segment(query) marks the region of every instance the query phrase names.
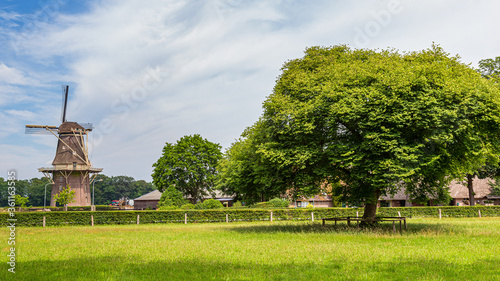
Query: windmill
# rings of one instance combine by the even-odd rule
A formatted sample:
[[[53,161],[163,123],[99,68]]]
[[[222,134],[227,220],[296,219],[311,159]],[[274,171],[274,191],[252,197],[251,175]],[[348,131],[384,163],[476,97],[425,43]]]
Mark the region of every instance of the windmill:
[[[92,131],[92,123],[84,123],[70,122],[66,120],[66,111],[67,107],[69,86],[63,84],[63,103],[61,125],[57,126],[41,125],[26,125],[26,134],[50,134],[55,136],[58,140],[55,157],[52,163],[52,167],[44,167],[39,169],[52,183],[51,199],[50,206],[55,207],[54,195],[68,185],[75,191],[75,202],[68,204],[68,206],[91,206],[90,185],[95,179],[98,173],[102,171],[102,168],[93,168],[88,156],[88,133]]]

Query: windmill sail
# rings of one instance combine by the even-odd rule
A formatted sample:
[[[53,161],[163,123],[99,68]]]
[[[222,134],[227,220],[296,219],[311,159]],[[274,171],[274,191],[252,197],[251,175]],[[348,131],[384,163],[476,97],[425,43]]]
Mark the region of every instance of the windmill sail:
[[[64,85],[62,86],[63,90],[63,104],[61,122],[62,123],[66,122],[66,111],[67,107],[68,95],[69,86],[68,85]]]

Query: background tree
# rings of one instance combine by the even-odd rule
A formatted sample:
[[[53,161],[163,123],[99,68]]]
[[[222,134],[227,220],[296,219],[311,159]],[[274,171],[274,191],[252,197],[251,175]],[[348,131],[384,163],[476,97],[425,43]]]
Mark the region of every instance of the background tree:
[[[136,180],[132,177],[126,176],[113,176],[109,177],[103,174],[101,174],[96,177],[96,180],[102,179],[102,181],[95,181],[95,205],[106,205],[110,204],[114,200],[118,200],[125,197],[125,198],[134,199],[139,197],[155,189],[152,183],[149,183],[143,180]]]
[[[500,57],[497,57],[493,59],[484,59],[479,61],[479,70],[478,70],[484,77],[496,79],[500,78]]]
[[[65,185],[67,186],[58,192],[60,193],[55,194],[54,197],[53,197],[56,202],[64,206],[64,211],[67,211],[67,204],[71,203],[75,201],[75,191],[71,189],[69,185]]]
[[[153,166],[154,170],[152,175],[154,185],[162,192],[166,189],[172,186],[180,191],[194,203],[202,199],[210,194],[213,196],[213,187],[217,172],[216,167],[218,162],[222,156],[220,145],[208,141],[197,134],[192,136],[184,136],[174,144],[168,143],[164,146],[162,155]]]
[[[27,205],[29,202],[29,197],[24,197],[18,194],[16,194],[15,197],[15,205],[18,207],[27,207]]]
[[[446,198],[449,181],[476,170],[488,160],[497,163],[500,144],[500,107],[499,90],[495,85],[461,62],[458,57],[452,57],[437,46],[424,51],[402,54],[394,50],[373,51],[352,49],[345,46],[336,46],[329,48],[314,47],[307,49],[303,58],[289,61],[284,66],[273,92],[264,104],[264,122],[269,131],[270,141],[260,146],[259,151],[280,170],[280,174],[289,173],[288,185],[296,189],[311,189],[320,182],[334,183],[342,180],[344,199],[350,202],[362,202],[365,206],[364,219],[375,218],[377,202],[381,195],[391,195],[403,188],[415,199],[430,197]]]

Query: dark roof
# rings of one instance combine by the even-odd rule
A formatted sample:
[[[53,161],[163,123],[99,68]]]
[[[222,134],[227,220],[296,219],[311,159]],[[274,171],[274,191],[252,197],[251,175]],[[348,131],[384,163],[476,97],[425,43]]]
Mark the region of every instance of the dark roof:
[[[161,192],[157,190],[154,190],[150,192],[135,199],[133,200],[136,201],[146,201],[157,200],[159,201],[161,197],[162,193]]]
[[[72,133],[74,129],[75,130],[84,130],[84,128],[77,123],[75,122],[64,122],[64,123],[60,125],[58,129],[59,133],[59,134],[64,133]]]
[[[59,126],[59,138],[56,151],[56,155],[51,165],[67,165],[75,163],[80,164],[87,164],[84,160],[88,158],[85,155],[82,140],[78,135],[72,134],[76,130],[84,130],[84,128],[75,122],[65,122]]]

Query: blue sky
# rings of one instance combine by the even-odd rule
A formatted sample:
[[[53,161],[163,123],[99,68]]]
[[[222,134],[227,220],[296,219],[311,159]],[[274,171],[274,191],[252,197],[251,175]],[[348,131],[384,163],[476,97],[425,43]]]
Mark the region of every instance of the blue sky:
[[[128,175],[138,179],[151,180],[152,164],[159,158],[165,142],[175,142],[184,135],[198,134],[227,148],[244,130],[258,119],[262,112],[262,103],[272,90],[283,63],[290,59],[301,57],[306,46],[347,44],[355,48],[396,48],[402,51],[413,51],[429,48],[434,41],[452,55],[459,54],[463,62],[475,67],[480,59],[500,56],[499,17],[500,1],[408,1],[386,0],[354,1],[258,1],[228,0],[199,1],[153,0],[148,1],[114,0],[83,1],[56,0],[34,1],[0,1],[0,154],[0,166],[6,178],[8,169],[17,169],[20,178],[41,177],[36,168],[49,166],[53,159],[57,140],[52,136],[24,135],[24,124],[59,125],[61,114],[61,84],[71,85],[67,120],[93,123],[95,128],[91,138],[91,160],[95,167],[102,167],[106,175]]]

